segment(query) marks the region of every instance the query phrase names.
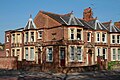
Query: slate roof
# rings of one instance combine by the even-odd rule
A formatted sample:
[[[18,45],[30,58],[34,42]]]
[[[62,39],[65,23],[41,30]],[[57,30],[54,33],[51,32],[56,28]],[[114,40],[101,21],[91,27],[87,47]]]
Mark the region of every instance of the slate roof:
[[[105,26],[106,26],[106,27],[109,31],[110,32],[120,32],[120,29],[117,27],[111,22],[107,22],[102,24]]]
[[[31,16],[30,17],[25,27],[25,31],[27,29],[35,29],[36,27]]]
[[[86,22],[85,21],[75,17],[73,13],[72,12],[67,14],[61,15],[53,13],[43,11],[39,11],[46,15],[50,17],[60,23],[66,25],[72,25],[83,26],[84,28],[93,29],[91,26],[92,25],[90,25]]]
[[[90,24],[93,28],[95,30],[108,30],[99,20],[95,19],[88,22],[88,24]]]

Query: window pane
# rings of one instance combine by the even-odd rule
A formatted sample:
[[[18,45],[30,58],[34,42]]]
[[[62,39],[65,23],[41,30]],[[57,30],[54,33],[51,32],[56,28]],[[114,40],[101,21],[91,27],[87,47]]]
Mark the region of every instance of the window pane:
[[[78,60],[82,60],[81,48],[82,47],[77,47],[77,58]]]
[[[29,36],[27,31],[26,34],[26,42],[28,42],[28,36]]]
[[[74,31],[75,30],[71,29],[71,39],[74,39]]]
[[[28,60],[28,48],[25,48],[25,59]]]
[[[113,51],[113,60],[116,60],[116,52],[114,48]]]
[[[120,49],[118,49],[118,60],[120,60]]]
[[[74,46],[71,46],[70,58],[72,60],[74,60]]]
[[[34,48],[30,48],[30,59],[33,60],[34,58]]]
[[[100,33],[97,33],[97,41],[100,41]]]
[[[112,43],[115,43],[115,35],[112,35]]]
[[[34,42],[34,32],[31,32],[31,41]]]
[[[48,48],[48,61],[51,61],[52,59],[52,48]]]
[[[77,29],[77,39],[80,40],[81,40],[81,30],[79,29]]]
[[[107,58],[106,57],[106,48],[103,48],[103,59]]]
[[[90,34],[92,33],[88,32],[87,35],[87,41],[90,41]]]
[[[98,48],[98,56],[100,56],[100,48]]]

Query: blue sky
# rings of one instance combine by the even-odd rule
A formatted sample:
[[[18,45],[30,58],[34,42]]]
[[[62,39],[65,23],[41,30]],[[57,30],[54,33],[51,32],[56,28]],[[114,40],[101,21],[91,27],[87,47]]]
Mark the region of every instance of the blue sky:
[[[60,14],[64,14],[68,13],[72,11],[74,11],[74,15],[77,17],[82,18],[83,14],[82,14],[84,9],[92,6],[94,14],[93,12],[94,17],[98,17],[99,21],[103,22],[112,20],[113,22],[118,21],[120,21],[120,0],[0,0],[0,42],[4,43],[4,31],[12,29],[21,28],[19,27],[24,27],[26,23],[29,18],[29,16],[31,13],[33,18],[34,18],[40,10],[48,11],[51,12]]]

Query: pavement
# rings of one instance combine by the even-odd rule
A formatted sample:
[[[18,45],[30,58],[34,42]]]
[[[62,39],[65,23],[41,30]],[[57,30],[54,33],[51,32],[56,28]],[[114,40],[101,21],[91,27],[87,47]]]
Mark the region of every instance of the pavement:
[[[120,70],[108,71],[105,70],[101,71],[84,72],[78,73],[65,73],[67,74],[59,73],[54,73],[46,72],[48,73],[42,72],[28,72],[22,71],[12,70],[8,71],[4,70],[0,70],[0,80],[120,80]]]

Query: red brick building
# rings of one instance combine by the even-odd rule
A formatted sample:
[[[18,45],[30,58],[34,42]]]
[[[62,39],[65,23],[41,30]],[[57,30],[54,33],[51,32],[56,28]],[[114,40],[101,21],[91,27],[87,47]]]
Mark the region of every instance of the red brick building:
[[[75,67],[88,66],[97,64],[97,57],[100,56],[102,60],[113,61],[119,61],[120,59],[120,29],[110,22],[101,23],[97,18],[93,18],[93,13],[91,8],[87,8],[86,10],[85,8],[83,15],[83,19],[78,18],[77,19],[71,11],[71,13],[60,15],[62,14],[58,14],[42,11],[40,11],[36,16],[33,21],[31,17],[29,19],[25,27],[26,28],[22,28],[14,30],[10,30],[5,32],[5,48],[6,56],[17,56],[19,61],[21,61],[24,59],[28,61],[33,61],[37,63],[35,64],[39,64],[45,66],[46,68],[67,67]]]

